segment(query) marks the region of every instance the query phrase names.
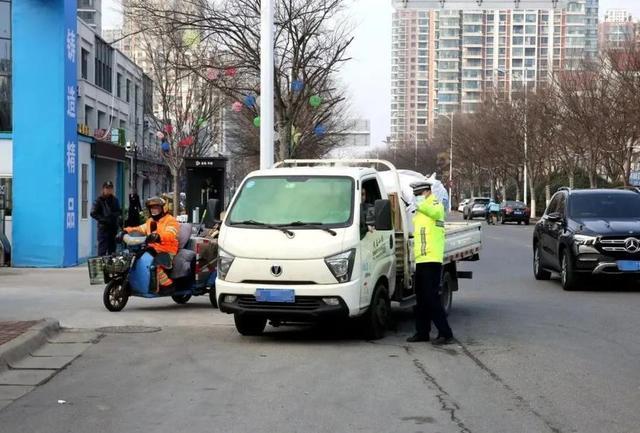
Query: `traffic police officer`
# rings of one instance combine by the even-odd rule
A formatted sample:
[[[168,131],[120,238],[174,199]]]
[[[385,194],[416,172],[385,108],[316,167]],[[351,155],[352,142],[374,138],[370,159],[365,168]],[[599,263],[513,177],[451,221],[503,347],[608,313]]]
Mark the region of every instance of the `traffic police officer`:
[[[442,275],[442,265],[444,256],[445,234],[444,222],[445,214],[444,208],[437,198],[431,191],[431,184],[425,180],[411,184],[416,201],[417,208],[413,219],[414,229],[414,254],[416,266],[415,277],[415,290],[417,304],[415,310],[415,319],[416,333],[406,340],[410,342],[429,341],[432,320],[438,331],[438,337],[433,341],[433,345],[442,345],[451,343],[453,339],[452,331],[448,323],[445,311],[441,303],[439,294]]]

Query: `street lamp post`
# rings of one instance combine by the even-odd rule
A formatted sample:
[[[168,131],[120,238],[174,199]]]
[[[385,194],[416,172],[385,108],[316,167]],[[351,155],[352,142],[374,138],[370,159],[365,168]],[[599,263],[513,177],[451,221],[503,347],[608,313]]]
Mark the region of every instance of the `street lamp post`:
[[[448,192],[449,198],[448,207],[450,212],[452,208],[452,170],[453,148],[453,137],[454,115],[454,111],[448,115],[442,115],[450,121],[450,138],[449,161],[449,187]]]
[[[526,68],[523,73],[524,102],[525,103],[524,110],[524,172],[523,170],[524,178],[524,202],[528,207],[528,170],[527,165],[528,167],[527,143],[528,139],[527,134],[527,118],[528,104],[527,97],[528,90],[526,76]],[[532,210],[534,214],[536,210]]]

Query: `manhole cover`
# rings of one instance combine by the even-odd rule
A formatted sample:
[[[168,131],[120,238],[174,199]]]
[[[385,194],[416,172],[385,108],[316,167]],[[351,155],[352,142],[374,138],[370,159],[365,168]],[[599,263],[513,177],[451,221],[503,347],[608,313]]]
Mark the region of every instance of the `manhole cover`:
[[[110,327],[104,327],[96,329],[97,332],[108,333],[124,333],[122,334],[131,333],[152,333],[161,331],[161,327],[136,326],[114,326]]]

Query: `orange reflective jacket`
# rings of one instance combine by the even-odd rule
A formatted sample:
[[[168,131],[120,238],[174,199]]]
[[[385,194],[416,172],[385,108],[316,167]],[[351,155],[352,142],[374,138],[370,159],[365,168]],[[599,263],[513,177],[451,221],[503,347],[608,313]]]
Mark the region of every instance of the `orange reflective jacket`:
[[[179,247],[178,237],[179,223],[171,214],[166,214],[156,222],[157,226],[155,231],[160,237],[161,241],[158,243],[152,243],[148,245],[159,253],[168,253],[173,255],[177,254]],[[137,227],[129,227],[125,228],[126,233],[139,232],[148,235],[152,233],[151,228],[151,223],[155,221],[150,217],[145,223]]]

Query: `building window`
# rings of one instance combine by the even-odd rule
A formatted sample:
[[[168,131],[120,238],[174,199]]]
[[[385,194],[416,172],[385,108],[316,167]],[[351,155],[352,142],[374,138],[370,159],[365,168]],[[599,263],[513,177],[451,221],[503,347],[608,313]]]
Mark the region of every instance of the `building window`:
[[[81,77],[84,79],[88,79],[88,59],[89,53],[86,49],[81,49]]]
[[[112,91],[112,84],[113,48],[101,39],[97,37],[95,39],[95,84],[100,87],[110,92]]]
[[[131,83],[131,82],[128,78],[126,81],[126,101],[129,102],[130,102]]]
[[[117,73],[117,78],[116,89],[117,97],[120,98],[122,97],[122,90],[121,92],[122,86],[122,75],[119,73]]]
[[[0,178],[0,210],[4,209],[6,216],[12,216],[12,178],[8,177],[3,177],[5,178]]]
[[[81,167],[81,219],[88,219],[88,164],[82,164]]]
[[[0,0],[0,131],[12,131],[12,80],[11,75],[12,71],[11,46],[11,2]]]

